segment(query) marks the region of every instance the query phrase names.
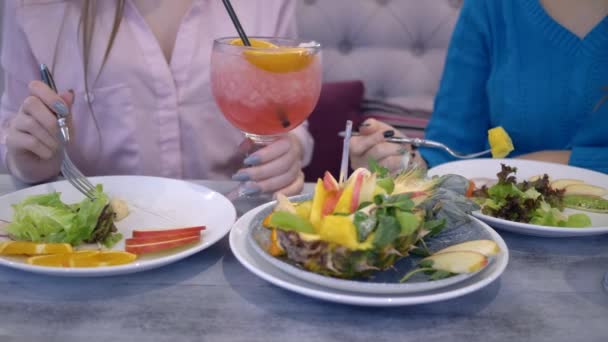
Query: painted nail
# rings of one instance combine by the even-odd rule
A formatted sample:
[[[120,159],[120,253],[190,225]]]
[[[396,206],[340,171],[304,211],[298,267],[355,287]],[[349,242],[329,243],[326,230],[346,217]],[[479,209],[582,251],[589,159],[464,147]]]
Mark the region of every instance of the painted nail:
[[[393,137],[395,134],[396,133],[392,130],[386,130],[388,131],[384,131],[383,134],[384,137],[387,138]]]
[[[52,106],[55,113],[60,116],[67,116],[69,113],[69,111],[65,104],[61,101],[55,101]]]
[[[370,127],[371,125],[372,124],[368,122],[364,122],[359,125],[360,129],[362,127]]]
[[[232,180],[242,182],[250,180],[250,177],[248,173],[244,172],[238,172],[232,176]]]
[[[242,194],[245,196],[250,196],[255,195],[261,192],[261,189],[257,184],[253,183],[247,183],[242,189]]]
[[[255,155],[251,155],[244,159],[244,164],[248,166],[253,166],[258,165],[261,163],[261,159],[259,156]]]

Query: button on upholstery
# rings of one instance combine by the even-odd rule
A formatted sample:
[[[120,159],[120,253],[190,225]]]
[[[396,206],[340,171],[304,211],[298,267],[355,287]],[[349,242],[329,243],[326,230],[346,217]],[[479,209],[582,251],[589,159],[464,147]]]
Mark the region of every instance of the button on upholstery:
[[[316,2],[316,0],[304,0],[304,3],[307,5],[314,5]]]
[[[338,45],[338,50],[343,54],[348,54],[352,51],[353,47],[352,43],[350,40],[346,39],[343,39]]]
[[[384,6],[388,4],[390,0],[376,0],[377,4],[381,6]]]

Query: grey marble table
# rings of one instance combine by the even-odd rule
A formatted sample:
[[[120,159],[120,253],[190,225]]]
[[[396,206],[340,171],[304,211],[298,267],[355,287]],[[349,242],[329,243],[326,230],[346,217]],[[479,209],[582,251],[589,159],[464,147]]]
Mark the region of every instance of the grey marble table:
[[[608,236],[570,239],[552,239],[523,236],[501,232],[510,249],[511,257],[509,265],[502,277],[482,290],[456,299],[433,304],[395,308],[368,308],[328,303],[298,295],[274,286],[255,276],[240,265],[231,253],[227,237],[204,252],[163,268],[137,274],[96,279],[84,278],[77,279],[42,276],[0,267],[0,341],[179,341],[426,341],[574,341],[579,342],[608,341],[608,294],[601,288],[601,278],[608,269]],[[23,186],[4,176],[0,176],[0,193],[10,192]],[[211,188],[224,191],[234,184],[227,182],[200,182]],[[241,213],[252,207],[254,203],[235,203]]]

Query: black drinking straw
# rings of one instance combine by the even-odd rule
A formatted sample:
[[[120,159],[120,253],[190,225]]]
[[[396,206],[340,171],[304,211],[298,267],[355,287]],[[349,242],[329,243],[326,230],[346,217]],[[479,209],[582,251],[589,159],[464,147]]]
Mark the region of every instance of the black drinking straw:
[[[230,0],[223,0],[224,5],[237,31],[242,41],[245,46],[251,46],[250,42],[245,33],[235,12],[230,2]]]

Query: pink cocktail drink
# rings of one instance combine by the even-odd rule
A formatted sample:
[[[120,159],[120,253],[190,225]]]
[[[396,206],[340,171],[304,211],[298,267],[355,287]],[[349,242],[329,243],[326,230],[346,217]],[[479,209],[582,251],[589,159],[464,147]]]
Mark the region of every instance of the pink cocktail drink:
[[[232,38],[217,40],[212,53],[211,80],[213,95],[224,116],[236,127],[243,131],[248,137],[257,142],[268,142],[280,135],[288,132],[305,121],[314,108],[318,100],[321,88],[321,59],[318,47],[297,47],[300,42],[288,40],[264,38],[264,42],[269,41],[280,48],[260,48],[231,45]]]

